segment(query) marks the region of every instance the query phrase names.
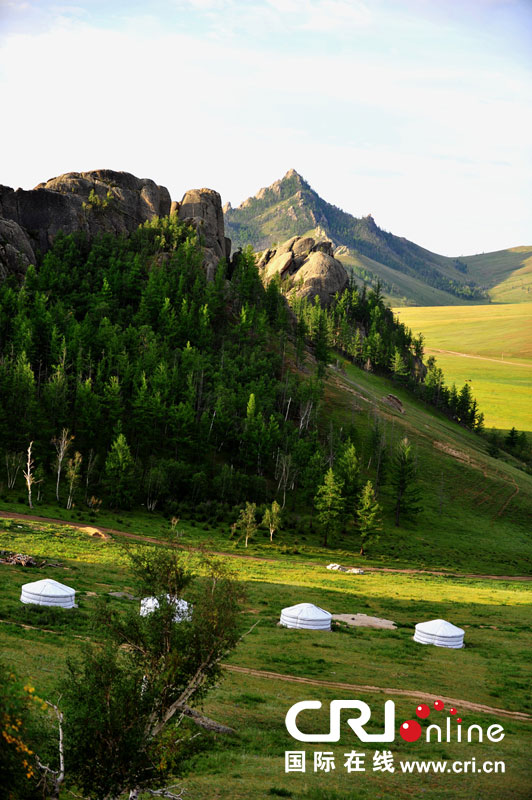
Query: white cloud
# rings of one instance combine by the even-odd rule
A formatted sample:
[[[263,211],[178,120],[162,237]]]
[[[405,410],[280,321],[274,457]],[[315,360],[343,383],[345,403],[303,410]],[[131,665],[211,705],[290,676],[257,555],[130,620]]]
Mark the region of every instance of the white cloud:
[[[333,31],[343,34],[368,24],[371,19],[369,8],[360,0],[248,0],[244,2],[237,0],[177,0],[178,7],[182,9],[191,9],[197,12],[204,12],[206,19],[216,26],[221,26],[230,33],[245,30],[249,32],[286,31],[308,30],[324,34]]]
[[[303,21],[301,27],[308,30],[313,30],[321,33],[336,30],[347,32],[352,29],[363,27],[369,24],[372,18],[368,7],[361,2],[344,0],[322,0],[316,3],[303,3]]]

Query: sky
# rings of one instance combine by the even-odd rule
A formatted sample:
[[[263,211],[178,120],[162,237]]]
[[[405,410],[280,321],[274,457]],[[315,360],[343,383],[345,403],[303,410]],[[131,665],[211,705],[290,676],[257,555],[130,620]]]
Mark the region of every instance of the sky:
[[[188,188],[211,187],[235,206],[294,167],[324,199],[359,217],[371,213],[381,227],[445,255],[458,256],[532,243],[532,0],[151,0],[81,0],[63,4],[46,0],[0,0],[0,94],[3,120],[0,126],[0,184],[28,189],[61,173],[102,168],[125,170],[167,186],[173,198],[179,200]]]

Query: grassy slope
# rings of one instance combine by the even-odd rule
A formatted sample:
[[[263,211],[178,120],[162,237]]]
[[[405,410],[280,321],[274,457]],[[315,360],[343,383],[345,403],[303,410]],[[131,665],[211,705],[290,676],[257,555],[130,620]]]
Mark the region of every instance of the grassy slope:
[[[386,285],[383,293],[387,302],[393,305],[409,305],[413,304],[426,305],[439,305],[446,306],[456,304],[464,304],[464,300],[444,291],[428,285],[410,275],[402,273],[354,251],[350,250],[348,254],[339,256],[339,259],[346,269],[361,267],[379,278],[393,289],[389,291]]]
[[[479,284],[488,288],[492,301],[498,303],[517,303],[530,302],[532,293],[532,247],[517,247],[491,253],[460,257],[468,266],[468,275]]]
[[[454,381],[460,386],[467,380],[471,380],[472,391],[485,415],[487,425],[505,429],[515,426],[520,430],[532,431],[532,415],[530,411],[530,387],[532,383],[532,302],[519,304],[437,308],[404,308],[396,309],[400,319],[415,332],[422,331],[426,338],[427,354],[434,353],[450,385]],[[442,353],[437,350],[453,351],[482,358],[474,359],[451,353]]]
[[[398,529],[393,522],[393,499],[387,486],[383,487],[381,501],[385,509],[383,528],[379,541],[370,549],[370,560],[377,565],[451,570],[489,574],[526,574],[532,572],[529,520],[532,516],[532,477],[517,468],[517,462],[510,456],[494,459],[487,455],[485,440],[453,423],[437,411],[416,400],[395,383],[346,364],[345,371],[331,370],[325,393],[323,423],[326,435],[331,415],[342,426],[352,426],[356,446],[367,477],[373,477],[372,469],[366,470],[372,456],[369,430],[378,416],[390,448],[406,434],[413,443],[416,450],[423,496],[423,511],[415,525],[405,520]],[[313,520],[302,515],[299,531],[284,531],[273,548],[269,545],[265,531],[259,533],[248,552],[275,558],[283,558],[282,546],[296,547],[304,561],[323,561],[330,557],[319,547],[320,538]],[[164,539],[170,535],[169,522],[157,514],[100,512],[98,520],[100,525]],[[182,543],[190,544],[200,539],[209,541],[214,549],[234,552],[234,545],[229,539],[229,523],[207,525],[204,533],[200,532],[202,525],[191,520],[181,520]],[[35,514],[94,524],[89,514],[80,508],[69,512],[53,506],[35,507]],[[336,542],[338,556],[358,562],[359,537],[351,535]],[[8,501],[0,502],[0,510],[28,511],[20,488]],[[390,391],[402,399],[405,414],[398,413],[382,400]]]
[[[460,257],[468,266],[467,274],[458,273],[454,265],[454,260],[427,251],[428,256],[437,263],[442,274],[459,281],[473,281],[479,286],[487,289],[492,302],[500,304],[531,303],[532,295],[532,247],[518,247],[491,253]],[[390,305],[403,306],[417,305],[426,306],[476,305],[475,301],[467,301],[452,294],[430,286],[415,277],[402,273],[352,250],[338,259],[348,268],[353,266],[363,267],[393,287],[393,291],[384,293]]]

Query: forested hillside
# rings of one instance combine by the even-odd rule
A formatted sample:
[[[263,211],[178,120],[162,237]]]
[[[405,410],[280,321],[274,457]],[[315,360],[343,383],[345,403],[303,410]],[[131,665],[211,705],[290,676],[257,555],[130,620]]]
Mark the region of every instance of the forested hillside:
[[[207,282],[196,232],[173,216],[147,222],[130,236],[102,235],[89,242],[82,233],[59,235],[37,269],[30,265],[21,286],[12,278],[0,284],[0,439],[7,469],[8,486],[20,485],[30,443],[33,498],[60,496],[69,504],[84,499],[93,507],[127,508],[135,505],[172,510],[181,502],[196,504],[213,500],[232,505],[248,500],[267,502],[279,488],[283,459],[291,462],[291,487],[312,498],[327,466],[327,444],[319,429],[323,376],[334,348],[362,367],[393,376],[472,428],[480,422],[475,404],[468,392],[447,391],[433,363],[424,385],[423,347],[386,307],[378,292],[350,288],[325,311],[318,303],[296,302],[290,311],[275,280],[264,289],[251,250],[238,254],[228,266],[222,259],[214,282]],[[310,345],[316,367],[303,366]],[[350,434],[340,434],[340,450]]]

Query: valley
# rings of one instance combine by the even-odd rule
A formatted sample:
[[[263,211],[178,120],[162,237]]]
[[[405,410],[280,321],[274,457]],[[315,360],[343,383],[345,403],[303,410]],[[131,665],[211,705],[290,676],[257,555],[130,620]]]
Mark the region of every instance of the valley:
[[[224,207],[226,227],[235,247],[250,245],[259,252],[280,243],[295,235],[325,238],[333,242],[336,257],[353,276],[357,283],[375,287],[379,283],[384,296],[391,306],[440,306],[494,303],[530,303],[532,288],[532,246],[521,246],[495,252],[451,257],[440,255],[379,227],[371,215],[357,218],[320,197],[297,171],[291,168],[282,178],[234,208],[229,203]]]
[[[291,797],[295,800],[343,800],[359,798],[424,796],[440,800],[454,792],[456,775],[404,772],[399,764],[421,758],[448,763],[473,758],[480,764],[495,758],[508,766],[504,773],[463,775],[463,797],[528,799],[532,787],[526,758],[532,727],[529,612],[532,599],[532,476],[514,451],[496,452],[479,429],[479,410],[486,413],[486,425],[524,429],[530,366],[530,303],[486,304],[484,294],[460,279],[466,268],[381,231],[370,217],[354,223],[333,206],[323,208],[295,172],[246,206],[267,215],[262,257],[229,246],[219,194],[207,189],[186,191],[181,203],[172,202],[165,188],[120,172],[99,171],[61,176],[14,204],[12,190],[5,190],[8,230],[27,256],[5,261],[6,279],[0,285],[0,327],[2,334],[0,429],[4,476],[0,485],[0,547],[4,553],[30,555],[38,566],[0,563],[0,641],[4,667],[20,677],[25,692],[54,703],[62,696],[72,660],[84,658],[91,643],[103,669],[134,657],[129,637],[111,652],[106,623],[131,625],[128,635],[157,642],[160,615],[141,623],[137,612],[144,593],[169,598],[131,568],[135,558],[179,558],[178,595],[197,605],[203,595],[190,595],[179,569],[192,569],[203,582],[214,558],[218,572],[239,582],[238,637],[219,657],[220,671],[209,692],[197,699],[195,712],[234,732],[207,731],[179,714],[155,743],[169,778],[193,800]],[[317,745],[302,746],[288,735],[283,721],[290,706],[306,697],[324,703],[311,726],[325,726],[328,701],[356,696],[372,705],[372,731],[382,728],[384,699],[395,701],[398,723],[411,717],[418,702],[454,704],[467,725],[503,724],[505,736],[496,746],[488,741],[409,743],[398,736],[391,745],[396,773],[372,770],[374,749],[343,733],[340,744],[326,745],[338,764],[331,773],[311,769]],[[335,621],[330,632],[279,627],[280,610],[302,601],[339,615],[365,614],[394,621],[395,629],[356,627]],[[44,576],[67,584],[76,590],[76,609],[21,604],[21,586]],[[424,646],[412,640],[417,622],[443,618],[465,631],[464,649]],[[91,740],[75,779],[68,775],[60,795],[94,796],[75,781],[94,779],[83,770],[97,744]],[[365,254],[327,239],[324,216],[362,243]],[[460,393],[436,391],[427,362],[432,353]],[[342,767],[351,747],[364,751],[369,763],[362,780]],[[276,196],[289,210],[294,189],[303,199],[296,234],[290,213],[279,224]],[[305,774],[285,772],[285,751],[306,750],[309,763]],[[170,667],[209,633],[199,632],[168,654]],[[400,307],[393,316],[386,302],[400,296],[436,304],[426,308]],[[498,258],[492,266],[493,283],[507,279],[516,263]],[[136,666],[131,687],[143,704],[147,666]],[[233,220],[228,226],[238,245],[258,227]],[[53,205],[60,204],[67,231],[55,232]],[[363,570],[355,575],[326,569],[331,562]],[[37,208],[46,220],[42,231],[29,226]],[[213,627],[225,617],[211,604]],[[272,249],[278,231],[292,236]],[[378,275],[370,289],[362,269]],[[85,723],[93,725],[98,710],[91,707]],[[129,701],[123,693],[110,717]],[[357,275],[351,287],[342,264]],[[504,361],[499,362],[499,341],[505,341]],[[108,739],[94,736],[107,754]],[[120,725],[110,740],[123,741]],[[133,758],[126,747],[125,772]]]
[[[486,428],[494,427],[506,431],[513,427],[529,433],[532,429],[532,414],[530,400],[530,389],[532,382],[532,303],[509,304],[468,307],[423,307],[394,309],[399,319],[416,333],[423,332],[427,356],[434,355],[448,382],[461,385],[466,381],[470,382],[472,391],[485,415]]]

